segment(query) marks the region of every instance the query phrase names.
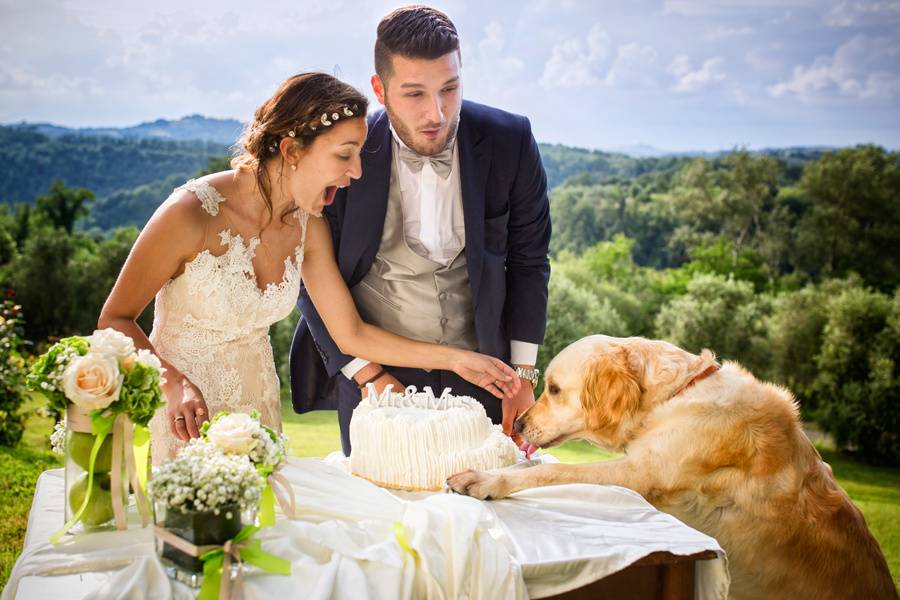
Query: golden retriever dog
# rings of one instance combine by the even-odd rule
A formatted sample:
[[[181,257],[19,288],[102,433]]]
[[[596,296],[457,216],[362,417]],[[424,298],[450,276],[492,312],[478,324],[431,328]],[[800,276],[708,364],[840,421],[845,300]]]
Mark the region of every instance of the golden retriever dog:
[[[884,557],[862,514],[836,482],[830,469],[801,429],[796,402],[786,389],[760,381],[733,361],[720,367],[707,349],[697,356],[666,342],[634,338],[623,339],[597,335],[585,338],[565,348],[547,368],[544,391],[536,403],[516,421],[516,427],[530,444],[546,449],[576,437],[625,454],[625,458],[591,464],[549,464],[504,472],[464,472],[447,479],[452,490],[482,499],[498,499],[525,488],[566,483],[614,484],[635,490],[660,510],[715,538],[727,552],[732,579],[731,597],[741,599],[877,599],[898,597]]]

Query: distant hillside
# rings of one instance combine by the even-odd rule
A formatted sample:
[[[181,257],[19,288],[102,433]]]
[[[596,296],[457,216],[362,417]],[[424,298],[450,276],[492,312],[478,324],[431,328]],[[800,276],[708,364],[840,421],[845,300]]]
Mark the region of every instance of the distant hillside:
[[[596,183],[612,177],[629,178],[652,172],[669,170],[686,161],[685,157],[670,156],[635,158],[623,154],[577,148],[556,144],[538,144],[548,180],[548,186],[553,189],[572,177],[585,177],[589,182]]]
[[[50,136],[74,135],[94,137],[102,137],[144,139],[150,138],[180,141],[193,140],[205,140],[228,146],[234,144],[240,135],[244,125],[239,121],[232,119],[216,119],[194,114],[175,120],[159,119],[155,121],[142,123],[134,126],[121,128],[71,128],[45,123],[28,124],[24,123],[19,125],[29,127],[40,133]]]
[[[0,126],[0,202],[32,202],[37,195],[45,193],[54,179],[61,179],[67,186],[88,188],[100,198],[118,191],[158,182],[174,174],[188,174],[196,172],[207,166],[210,157],[228,154],[227,145],[206,141],[172,141],[155,138],[113,137],[97,137],[70,134],[51,136],[39,132],[29,126]]]
[[[46,192],[54,179],[61,179],[67,186],[89,188],[97,197],[97,201],[85,226],[106,229],[128,224],[143,226],[158,204],[180,183],[208,167],[210,159],[230,155],[230,146],[241,130],[239,121],[214,119],[193,115],[176,121],[159,120],[121,129],[72,129],[46,124],[26,124],[0,127],[0,202],[33,202],[35,197]],[[633,157],[625,154],[578,148],[555,144],[539,144],[551,191],[567,181],[582,185],[628,180],[645,175],[671,174],[694,156],[676,155]],[[783,148],[760,151],[777,157],[784,162],[786,179],[792,181],[799,177],[804,164],[821,156],[825,148]]]

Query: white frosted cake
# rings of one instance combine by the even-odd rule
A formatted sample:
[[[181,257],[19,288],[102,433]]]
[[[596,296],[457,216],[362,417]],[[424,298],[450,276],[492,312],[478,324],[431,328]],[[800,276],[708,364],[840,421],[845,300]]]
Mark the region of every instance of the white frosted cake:
[[[350,466],[352,472],[381,486],[396,489],[422,491],[440,491],[449,476],[468,469],[485,470],[511,465],[517,460],[517,448],[510,438],[504,435],[500,426],[492,424],[480,403],[471,397],[450,395],[448,389],[437,399],[428,388],[418,394],[412,386],[403,393],[393,393],[389,386],[379,397],[371,385],[368,397],[360,402],[353,414],[350,426],[351,455]]]

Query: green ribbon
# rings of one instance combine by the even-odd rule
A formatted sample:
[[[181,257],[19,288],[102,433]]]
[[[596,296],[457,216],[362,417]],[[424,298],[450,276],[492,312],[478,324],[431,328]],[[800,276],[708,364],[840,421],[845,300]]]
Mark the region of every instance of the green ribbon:
[[[262,493],[259,505],[259,522],[261,527],[269,527],[275,524],[275,497],[274,492],[270,484],[267,483]]]
[[[96,458],[105,439],[112,429],[116,416],[111,414],[104,415],[97,412],[91,414],[91,429],[95,439],[89,459],[88,480],[83,502],[78,510],[68,522],[51,536],[50,540],[52,544],[57,544],[64,535],[80,520],[90,501],[95,467]]]
[[[150,434],[149,429],[145,426],[134,424],[133,445],[134,455],[136,463],[138,480],[141,486],[145,491],[147,487],[148,469],[150,446]]]
[[[275,556],[262,550],[260,540],[250,538],[261,528],[253,525],[247,525],[231,541],[232,547],[236,546],[236,551],[242,561],[255,566],[268,573],[283,575],[291,575],[290,561]],[[223,546],[209,551],[203,554],[198,558],[204,563],[203,568],[204,579],[197,600],[215,600],[219,598],[222,577],[231,577],[230,568],[228,573],[223,573],[223,566],[225,559],[225,551]]]

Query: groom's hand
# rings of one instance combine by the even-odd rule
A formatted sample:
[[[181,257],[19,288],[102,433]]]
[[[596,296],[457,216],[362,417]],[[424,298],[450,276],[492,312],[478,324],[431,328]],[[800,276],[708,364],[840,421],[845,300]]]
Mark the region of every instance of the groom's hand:
[[[381,394],[388,385],[393,385],[393,391],[401,393],[406,387],[386,370],[382,375],[375,380],[371,382],[375,386],[377,394]],[[374,377],[383,369],[383,366],[375,363],[370,363],[354,374],[353,379],[359,387]],[[360,388],[360,395],[365,399],[366,392],[365,388]]]
[[[535,403],[534,390],[531,382],[521,379],[521,386],[517,393],[511,398],[504,397],[502,401],[502,427],[505,434],[511,437],[518,447],[523,444],[523,440],[519,434],[514,431],[514,423],[516,419]],[[533,365],[515,365],[529,368],[533,368]]]

